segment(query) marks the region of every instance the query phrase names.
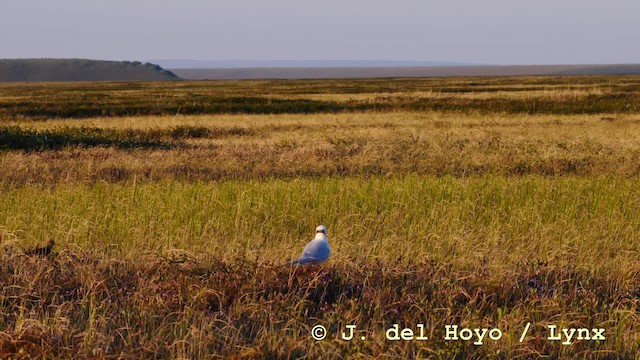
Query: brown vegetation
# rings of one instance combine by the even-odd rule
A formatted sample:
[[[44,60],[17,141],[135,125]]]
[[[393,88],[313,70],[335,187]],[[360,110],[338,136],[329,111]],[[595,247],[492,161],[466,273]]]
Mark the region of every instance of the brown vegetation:
[[[462,269],[426,261],[402,266],[374,261],[366,265],[333,264],[310,271],[241,259],[221,261],[212,256],[137,263],[93,257],[87,254],[62,252],[53,263],[42,261],[25,262],[19,258],[3,258],[0,270],[0,280],[3,284],[1,322],[5,330],[0,335],[0,357],[124,357],[208,358],[212,357],[275,358],[374,356],[456,358],[470,354],[502,358],[521,356],[536,358],[543,353],[553,357],[632,358],[639,350],[637,340],[640,273],[630,273],[613,281],[609,275],[571,267],[565,268],[533,261],[523,263],[507,273],[476,264],[474,268]],[[607,328],[605,342],[577,342],[568,347],[546,340],[545,328],[551,322],[562,326]],[[505,334],[499,342],[486,340],[483,346],[473,345],[472,341],[444,341],[444,326],[450,324],[472,327],[499,327]],[[415,328],[416,324],[425,324],[430,341],[386,341],[385,332],[395,323]],[[357,337],[366,336],[366,340],[343,341],[339,337],[346,324],[358,324]],[[330,333],[325,341],[317,342],[310,338],[310,329],[316,324],[324,324]],[[527,321],[533,322],[529,337],[521,344],[518,339]]]
[[[555,114],[560,115],[581,114],[640,113],[640,76],[577,76],[570,77],[470,78],[393,79],[233,81],[171,82],[140,83],[132,82],[93,83],[3,84],[0,88],[0,120],[40,120],[54,118],[77,118],[164,115],[249,114],[302,114],[377,111],[441,111],[463,113]],[[532,92],[546,92],[546,96],[520,96]],[[319,94],[340,96],[340,98],[318,99]],[[368,98],[360,101],[357,96],[367,94]]]
[[[51,255],[55,242],[53,239],[50,239],[45,246],[41,247],[37,247],[25,250],[24,253],[29,256],[38,256],[42,257]]]

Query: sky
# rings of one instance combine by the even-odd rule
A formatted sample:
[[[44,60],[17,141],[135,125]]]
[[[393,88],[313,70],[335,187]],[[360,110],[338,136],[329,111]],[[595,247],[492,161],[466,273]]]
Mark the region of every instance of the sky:
[[[432,61],[483,64],[573,64],[640,63],[640,0],[279,0],[0,0],[0,58],[82,58],[116,60],[184,59],[207,60],[371,60]]]

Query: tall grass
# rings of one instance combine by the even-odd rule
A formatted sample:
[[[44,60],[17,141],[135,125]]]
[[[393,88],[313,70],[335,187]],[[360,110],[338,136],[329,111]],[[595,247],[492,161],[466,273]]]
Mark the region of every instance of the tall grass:
[[[567,178],[524,177],[510,178],[491,176],[465,178],[408,176],[399,178],[338,178],[200,183],[162,182],[82,185],[60,185],[54,188],[27,186],[5,190],[0,201],[0,224],[4,239],[17,238],[36,243],[53,236],[63,247],[90,249],[113,256],[134,258],[142,252],[161,254],[174,248],[194,253],[210,252],[222,257],[244,255],[264,261],[284,262],[297,255],[317,224],[327,224],[336,262],[383,260],[409,262],[431,259],[462,265],[474,265],[483,259],[493,266],[508,267],[519,261],[531,258],[604,270],[619,270],[638,266],[640,221],[640,189],[636,179],[621,179],[609,177]]]

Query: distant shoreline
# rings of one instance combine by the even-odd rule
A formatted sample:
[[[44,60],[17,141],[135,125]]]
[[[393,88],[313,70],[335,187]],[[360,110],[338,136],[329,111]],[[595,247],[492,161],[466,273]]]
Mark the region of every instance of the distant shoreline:
[[[249,80],[270,79],[329,79],[362,78],[434,77],[465,76],[525,76],[546,75],[550,76],[561,75],[625,75],[640,74],[640,64],[612,64],[610,65],[518,65],[444,66],[396,67],[267,67],[245,68],[174,68],[168,69],[184,80],[238,80],[245,79]]]
[[[253,63],[202,63],[218,65],[209,67],[195,68],[190,67],[176,68],[162,67],[156,64],[136,61],[116,61],[77,59],[0,59],[0,82],[76,81],[156,81],[179,80],[211,80],[328,79],[418,78],[441,77],[480,77],[525,76],[604,75],[631,75],[640,74],[640,64],[595,64],[573,65],[472,65],[458,64],[407,66],[402,64],[373,66],[347,66],[343,63],[335,62],[328,63],[314,62],[301,63],[289,62],[261,62],[264,66],[249,67],[245,66]],[[315,64],[319,66],[298,66],[301,64]],[[291,66],[281,66],[284,64],[294,64]],[[332,64],[345,66],[327,66]]]

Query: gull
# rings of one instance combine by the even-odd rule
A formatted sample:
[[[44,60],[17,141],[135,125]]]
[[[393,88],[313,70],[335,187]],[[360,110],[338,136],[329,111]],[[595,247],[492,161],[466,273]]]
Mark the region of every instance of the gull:
[[[300,258],[289,263],[291,264],[296,265],[318,264],[326,261],[330,255],[330,249],[326,233],[326,228],[323,224],[316,227],[315,238],[308,243],[304,248]]]

